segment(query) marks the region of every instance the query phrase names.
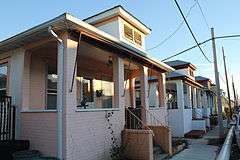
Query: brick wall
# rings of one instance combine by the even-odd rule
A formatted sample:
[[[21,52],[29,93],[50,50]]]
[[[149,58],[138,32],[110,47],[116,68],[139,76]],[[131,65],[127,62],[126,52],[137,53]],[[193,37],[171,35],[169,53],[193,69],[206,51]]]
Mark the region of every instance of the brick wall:
[[[68,115],[68,118],[71,118],[71,123],[68,124],[67,137],[68,138],[67,159],[71,159],[74,160],[78,159],[85,160],[106,160],[110,159],[110,151],[112,143],[111,139],[112,135],[111,134],[111,130],[107,128],[112,124],[112,129],[113,127],[115,137],[118,139],[118,143],[120,143],[121,137],[121,132],[124,126],[124,113],[121,109],[120,111],[96,111],[86,112],[88,111],[75,112],[71,115]],[[110,119],[109,123],[107,120],[106,115],[113,112],[113,114]]]
[[[149,130],[139,130],[125,129],[123,133],[123,141],[124,145],[126,148],[126,153],[125,153],[127,158],[137,160],[153,160],[153,136],[151,131]]]
[[[38,150],[45,155],[50,156],[56,156],[57,151],[56,142],[57,135],[56,126],[57,126],[56,121],[56,113],[54,112],[47,112],[29,113],[25,112],[27,113],[21,113],[21,139],[31,140],[30,141],[30,148]]]

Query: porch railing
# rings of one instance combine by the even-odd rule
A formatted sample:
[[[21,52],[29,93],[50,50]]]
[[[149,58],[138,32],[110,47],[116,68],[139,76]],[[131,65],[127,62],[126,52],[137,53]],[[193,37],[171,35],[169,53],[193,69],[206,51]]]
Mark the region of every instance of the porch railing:
[[[15,138],[15,111],[16,113],[15,107],[11,105],[11,97],[7,96],[0,96],[0,141],[5,140],[14,140]]]
[[[202,113],[201,113],[197,110],[195,109],[193,110],[195,118],[194,116],[193,119],[198,119],[195,117],[200,116],[198,117],[203,117]]]
[[[125,127],[127,129],[138,129],[142,130],[146,129],[147,130],[151,130],[149,126],[148,128],[148,125],[142,121],[140,117],[141,116],[141,112],[140,114],[139,112],[135,110],[135,111],[132,110],[127,107],[125,109],[125,118],[126,122]]]

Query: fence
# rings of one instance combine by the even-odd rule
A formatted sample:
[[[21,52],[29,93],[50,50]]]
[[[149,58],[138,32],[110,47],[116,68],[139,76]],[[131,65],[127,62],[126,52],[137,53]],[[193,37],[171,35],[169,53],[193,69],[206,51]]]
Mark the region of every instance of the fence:
[[[7,140],[14,140],[15,138],[15,111],[16,113],[15,107],[11,105],[11,97],[7,96],[1,96],[0,99],[0,141]]]

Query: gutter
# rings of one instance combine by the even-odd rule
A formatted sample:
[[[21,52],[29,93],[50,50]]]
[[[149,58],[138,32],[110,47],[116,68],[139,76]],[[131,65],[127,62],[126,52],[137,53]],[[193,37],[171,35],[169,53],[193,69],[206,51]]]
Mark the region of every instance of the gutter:
[[[48,29],[48,31],[51,35],[58,43],[58,63],[57,67],[59,67],[58,70],[58,74],[57,93],[57,157],[61,160],[63,159],[63,116],[64,98],[64,93],[63,95],[64,89],[64,51],[64,47],[63,40],[59,38],[57,34],[53,31],[51,25]]]

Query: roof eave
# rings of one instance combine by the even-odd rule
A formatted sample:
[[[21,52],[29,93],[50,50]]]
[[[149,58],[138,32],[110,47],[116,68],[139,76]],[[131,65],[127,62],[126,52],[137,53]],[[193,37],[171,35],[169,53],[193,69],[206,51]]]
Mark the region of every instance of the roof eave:
[[[4,45],[10,44],[16,42],[21,39],[38,32],[44,31],[48,31],[47,30],[49,26],[54,26],[55,24],[60,22],[66,20],[66,17],[67,13],[65,13],[57,17],[46,22],[40,24],[25,31],[8,38],[0,42],[0,48],[6,46]]]
[[[166,72],[170,72],[175,70],[174,69],[166,64],[162,62],[153,59],[147,56],[146,57],[146,53],[130,46],[122,42],[116,38],[106,33],[87,23],[67,13],[65,13],[53,19],[36,26],[16,35],[0,42],[0,54],[1,52],[1,48],[5,49],[4,48],[5,45],[13,44],[15,45],[18,41],[19,45],[14,48],[14,47],[10,45],[9,48],[12,48],[8,50],[10,50],[15,49],[21,47],[20,45],[20,41],[25,38],[33,35],[37,33],[46,32],[47,32],[49,26],[58,27],[60,27],[56,24],[61,24],[62,29],[69,29],[66,25],[67,22],[70,22],[74,24],[78,27],[78,29],[84,30],[86,32],[90,32],[97,36],[99,36],[105,39],[109,40],[113,43],[119,46],[124,50],[133,53],[140,58],[142,58],[146,61],[156,66],[162,70]]]

